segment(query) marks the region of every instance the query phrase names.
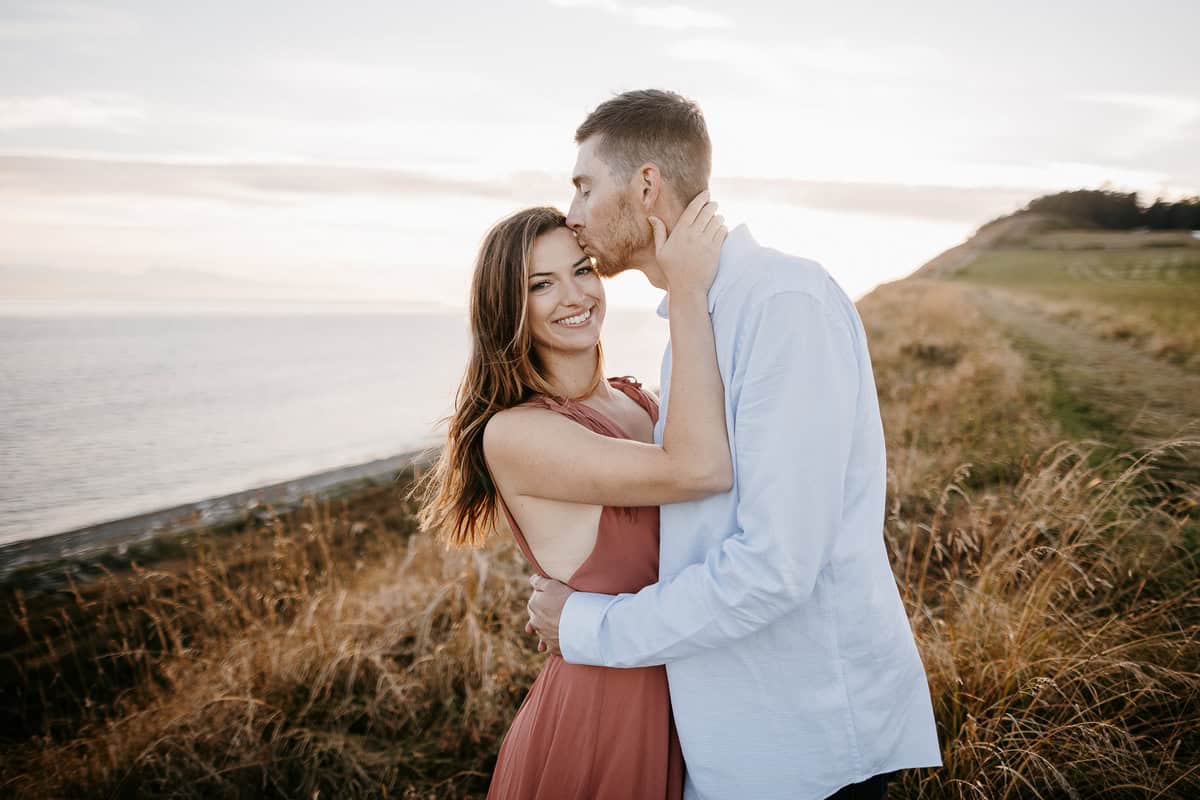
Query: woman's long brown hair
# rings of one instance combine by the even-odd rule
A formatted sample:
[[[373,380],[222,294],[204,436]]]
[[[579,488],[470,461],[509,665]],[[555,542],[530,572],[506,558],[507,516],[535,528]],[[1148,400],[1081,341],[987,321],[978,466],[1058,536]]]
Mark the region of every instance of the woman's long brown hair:
[[[516,406],[536,395],[546,395],[562,401],[548,381],[535,351],[527,318],[528,276],[533,245],[539,237],[565,225],[565,216],[553,207],[534,207],[517,212],[496,223],[484,237],[475,264],[470,296],[469,317],[473,345],[465,373],[459,388],[454,412],[448,419],[448,440],[435,466],[417,483],[410,495],[420,499],[418,519],[422,529],[435,531],[454,545],[480,545],[496,526],[497,490],[483,456],[483,435],[487,422],[499,411]],[[597,366],[588,395],[603,380],[603,355],[597,343]]]

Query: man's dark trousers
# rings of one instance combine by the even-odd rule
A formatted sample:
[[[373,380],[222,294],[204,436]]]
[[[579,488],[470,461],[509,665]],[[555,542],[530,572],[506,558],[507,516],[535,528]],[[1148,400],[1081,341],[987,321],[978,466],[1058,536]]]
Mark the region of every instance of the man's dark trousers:
[[[887,800],[887,783],[894,773],[887,774],[878,775],[859,783],[851,784],[844,787],[826,800]]]

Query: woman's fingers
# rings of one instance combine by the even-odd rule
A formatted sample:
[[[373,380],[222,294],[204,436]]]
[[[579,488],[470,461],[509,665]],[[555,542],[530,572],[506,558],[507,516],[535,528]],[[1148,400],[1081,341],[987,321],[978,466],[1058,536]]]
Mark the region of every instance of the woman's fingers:
[[[693,288],[710,288],[714,276],[724,236],[723,218],[716,213],[718,204],[709,200],[707,191],[697,196],[681,215],[669,235],[665,235],[665,229],[657,218],[650,218],[659,263],[672,290],[689,290]]]
[[[716,213],[717,203],[713,202],[707,202],[700,210],[691,226],[698,231],[703,231]]]
[[[656,253],[660,253],[667,240],[668,236],[664,225],[658,217],[650,216],[648,220],[651,226],[654,240]]]
[[[694,223],[698,215],[703,208],[709,201],[709,191],[705,190],[695,197],[680,216],[680,221],[685,225],[690,225]]]

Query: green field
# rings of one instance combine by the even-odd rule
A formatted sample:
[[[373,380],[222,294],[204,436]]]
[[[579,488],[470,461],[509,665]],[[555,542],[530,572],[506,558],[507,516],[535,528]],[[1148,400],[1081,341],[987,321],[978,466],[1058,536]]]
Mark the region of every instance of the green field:
[[[1052,304],[1060,316],[1089,325],[1106,338],[1130,340],[1144,347],[1154,355],[1178,364],[1196,365],[1200,350],[1200,240],[1194,245],[1123,247],[1049,247],[1044,245],[1064,241],[1063,233],[1043,235],[1026,247],[1006,247],[984,251],[954,276],[959,280],[1025,293]],[[1119,235],[1105,234],[1109,243],[1119,242]]]

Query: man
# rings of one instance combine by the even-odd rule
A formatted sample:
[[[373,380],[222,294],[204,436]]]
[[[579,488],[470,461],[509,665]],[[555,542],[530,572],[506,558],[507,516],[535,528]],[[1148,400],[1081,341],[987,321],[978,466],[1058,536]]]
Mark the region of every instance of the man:
[[[660,582],[635,594],[612,596],[584,593],[535,575],[530,627],[572,663],[621,668],[666,664],[674,714],[687,769],[686,797],[725,800],[886,796],[887,776],[899,769],[941,765],[927,681],[881,537],[885,495],[884,439],[865,333],[853,303],[819,264],[761,247],[741,225],[726,237],[709,300],[725,394],[727,430],[734,457],[735,485],[728,493],[661,508]],[[600,105],[578,128],[574,199],[566,222],[603,275],[640,268],[654,285],[666,286],[656,262],[650,217],[673,222],[692,198],[708,187],[711,144],[698,106],[673,93],[650,90],[624,93]],[[654,431],[659,443],[669,406],[671,353],[668,346],[661,378],[663,415]],[[658,313],[669,314],[669,296]]]

